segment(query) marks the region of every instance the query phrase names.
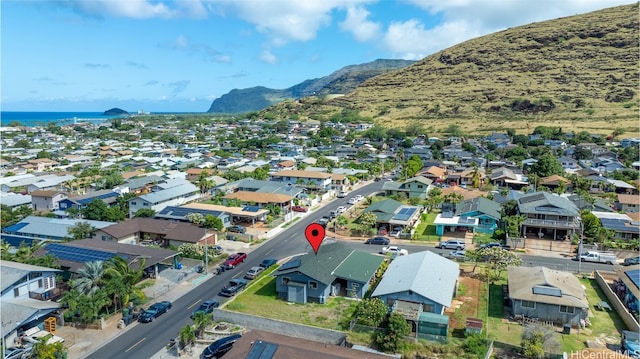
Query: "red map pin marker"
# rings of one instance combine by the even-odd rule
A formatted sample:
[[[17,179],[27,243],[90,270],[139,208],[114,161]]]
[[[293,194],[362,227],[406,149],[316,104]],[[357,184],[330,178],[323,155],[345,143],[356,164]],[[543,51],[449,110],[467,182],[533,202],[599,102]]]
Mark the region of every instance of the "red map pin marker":
[[[307,240],[312,247],[316,256],[321,243],[325,237],[325,230],[323,226],[317,223],[312,223],[307,226],[305,230],[305,236]]]

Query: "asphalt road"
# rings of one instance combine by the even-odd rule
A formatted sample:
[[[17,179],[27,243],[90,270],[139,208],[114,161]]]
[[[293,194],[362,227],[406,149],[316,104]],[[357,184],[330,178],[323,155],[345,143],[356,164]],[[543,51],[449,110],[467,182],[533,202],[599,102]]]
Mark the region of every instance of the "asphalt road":
[[[150,323],[138,323],[128,330],[125,335],[121,335],[96,351],[88,357],[93,359],[148,358],[155,354],[172,340],[176,338],[182,327],[191,323],[190,315],[199,305],[202,301],[213,298],[218,300],[222,303],[229,299],[217,295],[224,284],[233,278],[242,278],[248,269],[259,264],[264,258],[276,258],[281,259],[310,251],[311,247],[307,242],[304,236],[304,232],[307,225],[316,221],[326,214],[340,206],[352,207],[346,203],[350,197],[360,194],[365,195],[372,193],[381,189],[383,182],[374,182],[349,193],[348,197],[338,199],[320,209],[297,221],[278,235],[250,252],[246,261],[234,269],[226,271],[209,279],[175,301],[171,310]],[[524,265],[542,265],[560,270],[576,272],[579,263],[566,259],[522,255]],[[347,245],[355,249],[376,253],[380,250],[381,246],[370,245],[346,240]],[[444,252],[432,246],[412,245],[401,246],[411,253],[427,249],[439,253]],[[596,269],[611,269],[611,266],[602,264],[582,263],[582,272],[590,272]],[[450,251],[444,251],[445,255]]]

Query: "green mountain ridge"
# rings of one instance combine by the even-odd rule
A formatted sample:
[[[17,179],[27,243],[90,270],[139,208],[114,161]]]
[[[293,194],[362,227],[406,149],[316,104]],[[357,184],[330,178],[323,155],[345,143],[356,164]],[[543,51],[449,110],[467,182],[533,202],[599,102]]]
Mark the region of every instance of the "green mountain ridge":
[[[565,119],[593,119],[638,118],[639,42],[640,37],[638,3],[516,27],[470,40],[433,54],[407,67],[371,78],[344,96],[330,99],[308,98],[278,104],[263,111],[285,118],[294,114],[301,119],[307,118],[321,120],[346,110],[355,112],[391,126],[414,121],[428,121],[432,119],[476,120],[481,121],[491,118],[524,119],[528,118]]]
[[[243,89],[235,89],[213,101],[207,113],[242,113],[259,111],[272,105],[288,100],[311,96],[322,96],[332,94],[345,94],[353,90],[367,79],[408,66],[416,61],[402,60],[389,60],[379,59],[368,63],[357,65],[349,65],[338,70],[329,75],[320,78],[307,80],[286,89],[275,89],[259,86]]]

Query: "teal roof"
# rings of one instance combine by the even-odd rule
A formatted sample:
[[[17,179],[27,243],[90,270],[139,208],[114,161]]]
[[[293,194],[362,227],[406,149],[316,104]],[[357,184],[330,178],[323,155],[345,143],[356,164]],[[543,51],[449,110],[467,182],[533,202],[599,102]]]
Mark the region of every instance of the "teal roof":
[[[449,317],[447,316],[429,312],[422,312],[419,316],[418,320],[421,322],[425,322],[448,325],[449,323]]]
[[[368,253],[356,251],[354,251],[331,273],[336,277],[362,283],[367,283],[373,276],[384,259],[384,257]]]
[[[402,203],[392,199],[386,199],[374,203],[369,206],[363,210],[363,213],[370,212],[378,212],[392,214],[402,205]]]

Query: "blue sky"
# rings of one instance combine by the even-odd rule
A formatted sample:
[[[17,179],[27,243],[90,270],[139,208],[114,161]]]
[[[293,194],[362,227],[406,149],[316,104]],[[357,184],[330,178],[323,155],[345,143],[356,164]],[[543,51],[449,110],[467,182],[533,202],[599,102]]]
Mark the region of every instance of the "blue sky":
[[[80,0],[60,1],[3,0],[0,4],[1,110],[6,111],[102,111],[116,106],[129,111],[172,112],[206,112],[213,100],[234,89],[258,86],[283,89],[309,79],[325,76],[345,66],[364,63],[379,59],[419,59],[466,40],[515,26],[582,13],[633,2],[628,0],[369,0]]]

